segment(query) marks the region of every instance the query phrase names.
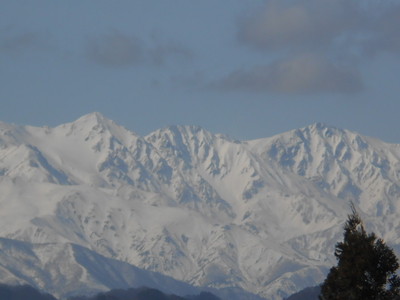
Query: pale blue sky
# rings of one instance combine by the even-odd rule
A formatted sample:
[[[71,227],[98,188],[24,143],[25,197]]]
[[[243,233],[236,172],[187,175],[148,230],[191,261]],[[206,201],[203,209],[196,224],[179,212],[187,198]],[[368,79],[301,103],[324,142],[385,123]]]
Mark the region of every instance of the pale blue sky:
[[[400,2],[371,0],[296,0],[265,1],[249,0],[152,0],[108,1],[0,0],[0,121],[25,125],[53,126],[72,121],[87,113],[97,111],[142,136],[166,125],[199,125],[213,133],[222,133],[244,140],[266,137],[319,122],[351,130],[389,142],[400,143],[399,113],[400,109]]]

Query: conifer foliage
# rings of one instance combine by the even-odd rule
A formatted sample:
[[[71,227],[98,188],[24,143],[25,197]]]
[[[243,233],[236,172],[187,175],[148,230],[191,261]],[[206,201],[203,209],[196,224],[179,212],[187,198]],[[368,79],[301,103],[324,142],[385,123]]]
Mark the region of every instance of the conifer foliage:
[[[351,203],[352,214],[348,215],[348,219],[344,227],[344,241],[336,244],[335,255],[338,261],[338,265],[331,268],[330,272],[321,287],[321,293],[318,299],[325,300],[396,300],[400,300],[400,279],[395,272],[399,267],[398,260],[391,248],[386,245],[382,239],[378,239],[374,233],[367,234],[362,220],[357,212],[353,203]]]

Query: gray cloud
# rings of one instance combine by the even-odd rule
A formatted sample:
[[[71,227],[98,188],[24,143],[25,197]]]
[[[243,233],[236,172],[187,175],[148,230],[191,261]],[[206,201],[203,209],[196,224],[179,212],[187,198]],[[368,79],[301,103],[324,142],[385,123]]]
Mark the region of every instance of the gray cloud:
[[[144,41],[137,37],[132,35],[129,36],[114,30],[111,33],[102,35],[98,37],[87,37],[86,44],[86,57],[92,61],[104,66],[111,67],[118,67],[134,65],[141,63],[150,64],[158,66],[163,66],[167,60],[173,57],[179,57],[187,59],[191,59],[194,55],[192,51],[185,47],[179,42],[168,39],[163,39],[162,36],[153,34],[151,39],[152,45],[148,46]]]
[[[400,1],[383,1],[335,0],[324,1],[320,0],[303,0],[299,1],[285,0],[265,0],[262,6],[239,17],[237,23],[237,39],[241,44],[250,46],[257,50],[283,57],[270,64],[239,69],[211,84],[213,88],[224,91],[235,90],[243,90],[257,92],[298,93],[306,94],[319,93],[352,93],[362,91],[363,85],[360,73],[357,68],[364,60],[374,58],[382,52],[387,52],[400,55]]]
[[[354,29],[365,21],[362,17],[353,1],[349,0],[332,0],[328,1],[314,0],[293,1],[277,0],[265,1],[264,7],[238,20],[238,38],[240,42],[251,45],[256,48],[262,50],[272,50],[281,49],[287,47],[299,47],[308,48],[327,45],[333,40],[345,32]]]
[[[330,52],[336,51],[335,55],[343,57],[355,52],[360,59],[364,58],[364,54],[375,55],[385,51],[400,54],[400,1],[374,1],[334,0],[325,1],[315,0],[292,1],[288,0],[267,0],[259,9],[240,17],[237,23],[237,37],[239,42],[263,51],[285,51],[295,53],[314,50]]]
[[[226,77],[212,83],[210,87],[217,90],[228,91],[270,92],[292,94],[334,93],[353,93],[361,91],[363,87],[360,75],[356,70],[338,66],[333,64],[325,56],[314,54],[303,54],[290,59],[280,60],[268,65],[256,66],[248,70],[242,69],[234,71]]]
[[[12,56],[19,56],[27,51],[36,50],[49,50],[53,48],[50,41],[50,36],[45,34],[40,34],[35,32],[27,31],[20,33],[11,32],[10,30],[5,30],[1,32],[0,41],[0,51],[5,54]]]
[[[137,36],[127,36],[115,30],[108,34],[104,34],[98,37],[87,37],[86,44],[86,57],[92,61],[101,65],[111,67],[119,67],[137,64],[142,61],[143,57],[144,47],[143,43]]]

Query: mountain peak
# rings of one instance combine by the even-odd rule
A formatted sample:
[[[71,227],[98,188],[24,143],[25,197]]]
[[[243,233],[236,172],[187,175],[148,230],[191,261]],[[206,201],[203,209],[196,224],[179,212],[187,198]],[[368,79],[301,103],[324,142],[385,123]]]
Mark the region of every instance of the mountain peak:
[[[97,111],[51,130],[23,126],[20,134],[12,128],[0,138],[0,194],[1,214],[0,235],[37,243],[71,242],[86,246],[106,256],[118,259],[201,286],[228,287],[240,287],[270,299],[277,300],[309,285],[315,285],[322,281],[328,268],[336,261],[332,249],[340,237],[350,201],[354,202],[369,224],[375,223],[380,235],[388,239],[391,245],[400,249],[400,235],[396,230],[400,225],[400,182],[399,177],[400,149],[346,130],[320,123],[267,138],[235,144],[198,126],[167,126],[141,138],[104,117]],[[60,257],[60,274],[72,274],[68,256]],[[49,252],[37,248],[36,257],[47,259],[47,252],[54,258],[59,252]],[[43,262],[36,260],[35,268],[42,268]],[[54,282],[66,283],[57,276]],[[31,271],[21,274],[27,279]],[[10,273],[0,274],[0,280]],[[104,265],[104,260],[93,263]],[[19,139],[13,144],[13,135]]]
[[[335,126],[331,126],[324,123],[314,123],[314,124],[304,127],[300,129],[297,129],[293,131],[296,135],[302,135],[311,136],[316,135],[314,136],[319,136],[325,139],[327,138],[331,138],[333,136],[344,136],[348,134],[349,133],[348,131],[341,128]]]
[[[319,122],[312,124],[303,128],[304,129],[308,129],[311,131],[315,130],[315,131],[319,132],[327,130],[339,131],[343,131],[344,130],[338,127],[329,125],[325,123]]]
[[[111,120],[106,118],[100,113],[96,111],[83,116],[78,119],[74,122],[72,123],[81,123],[100,124],[106,124],[111,123],[116,124]]]
[[[201,139],[205,138],[212,141],[213,135],[199,126],[193,126],[185,125],[187,126],[177,125],[169,125],[164,127],[149,134],[146,138],[149,139],[154,139],[155,137],[168,136],[172,140],[179,139],[179,140],[183,139],[188,140],[194,137],[201,140]]]
[[[310,125],[309,127],[312,127],[321,129],[330,127],[334,127],[332,126],[331,126],[325,123],[321,122],[317,122],[315,123]]]
[[[200,131],[204,131],[204,129],[203,128],[199,126],[189,125],[168,125],[161,129],[162,131],[181,132],[189,132],[196,133]]]

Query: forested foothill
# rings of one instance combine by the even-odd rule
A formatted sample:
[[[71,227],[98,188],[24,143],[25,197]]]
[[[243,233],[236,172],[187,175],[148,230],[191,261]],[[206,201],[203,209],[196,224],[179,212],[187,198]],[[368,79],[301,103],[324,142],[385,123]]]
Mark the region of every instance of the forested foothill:
[[[302,290],[288,297],[286,300],[317,300],[321,290],[320,286],[315,286],[317,287],[309,287]]]
[[[136,288],[131,288],[126,290],[120,289],[114,289],[108,292],[104,292],[90,297],[84,296],[72,297],[67,300],[222,300],[211,293],[207,292],[202,292],[198,295],[190,295],[183,297],[175,295],[167,295],[156,289],[148,288],[146,287]]]
[[[343,241],[336,244],[335,255],[338,261],[337,266],[332,267],[325,281],[321,286],[321,291],[320,300],[340,300],[344,299],[365,300],[396,300],[400,299],[400,279],[397,273],[399,266],[398,259],[391,248],[387,246],[385,242],[373,233],[367,233],[364,224],[353,203],[350,204],[352,213],[348,215],[348,219],[344,226],[344,237]]]
[[[175,295],[167,295],[158,290],[145,287],[139,288],[131,288],[126,290],[120,289],[114,289],[107,292],[102,292],[92,296],[76,296],[68,298],[67,300],[221,300],[221,299],[209,292],[202,292],[198,295],[190,295],[183,297]],[[0,300],[58,300],[50,294],[45,294],[40,292],[36,289],[28,285],[11,286],[4,284],[0,284]]]
[[[29,285],[11,286],[4,284],[0,284],[0,300],[58,300],[49,294],[45,294],[41,293],[37,290]]]

